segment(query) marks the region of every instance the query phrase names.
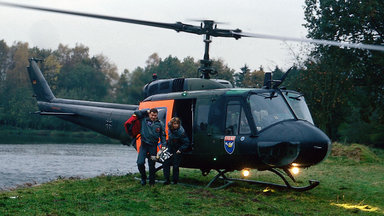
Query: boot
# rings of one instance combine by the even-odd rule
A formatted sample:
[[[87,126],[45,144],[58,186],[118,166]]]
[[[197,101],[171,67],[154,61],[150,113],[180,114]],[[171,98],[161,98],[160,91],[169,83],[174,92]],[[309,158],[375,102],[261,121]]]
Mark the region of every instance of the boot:
[[[138,164],[138,169],[141,175],[141,184],[143,187],[146,183],[146,178],[147,178],[145,169],[145,165],[143,164]]]

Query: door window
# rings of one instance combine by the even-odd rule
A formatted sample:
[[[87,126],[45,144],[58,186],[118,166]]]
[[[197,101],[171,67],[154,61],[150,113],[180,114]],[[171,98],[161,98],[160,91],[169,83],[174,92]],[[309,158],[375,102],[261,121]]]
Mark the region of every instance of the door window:
[[[239,101],[231,101],[227,103],[226,115],[226,119],[225,134],[228,135],[249,134],[251,131],[244,110],[241,106],[241,105]]]
[[[197,107],[197,125],[196,125],[199,131],[205,131],[207,130],[208,122],[208,118],[210,106],[208,105],[202,104]]]

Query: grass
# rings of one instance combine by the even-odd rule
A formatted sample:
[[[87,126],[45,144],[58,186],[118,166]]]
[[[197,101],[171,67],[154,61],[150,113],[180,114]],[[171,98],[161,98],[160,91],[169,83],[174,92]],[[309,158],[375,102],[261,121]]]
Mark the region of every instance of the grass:
[[[384,173],[383,150],[373,150],[357,144],[347,145],[335,144],[332,155],[325,161],[319,165],[303,170],[297,179],[300,184],[305,184],[308,179],[316,179],[320,181],[320,185],[311,191],[299,192],[280,190],[242,183],[237,183],[225,189],[219,190],[203,188],[214,175],[214,171],[206,177],[202,177],[199,170],[181,169],[181,182],[195,185],[196,186],[178,185],[172,185],[164,186],[158,182],[154,187],[141,186],[135,178],[136,174],[128,174],[124,176],[101,176],[89,179],[62,179],[34,187],[22,188],[11,191],[0,192],[0,215],[249,215],[384,215]],[[259,180],[281,182],[275,176],[267,172],[259,172],[251,170],[251,178]],[[234,172],[231,176],[239,176],[240,172]],[[163,178],[160,172],[158,178]]]

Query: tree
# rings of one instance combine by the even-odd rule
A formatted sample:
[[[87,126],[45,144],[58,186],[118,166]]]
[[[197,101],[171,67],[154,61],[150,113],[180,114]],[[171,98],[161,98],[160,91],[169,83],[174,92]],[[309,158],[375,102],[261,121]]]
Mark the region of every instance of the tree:
[[[59,80],[59,76],[62,66],[58,60],[57,57],[51,54],[52,55],[50,55],[44,59],[44,61],[41,67],[41,69],[45,78],[49,84],[51,89],[55,93],[57,89]]]
[[[17,43],[11,47],[10,52],[10,59],[11,63],[6,73],[6,88],[13,89],[17,86],[19,88],[26,88],[29,83],[29,79],[27,73],[25,73],[25,69],[28,65],[28,43],[23,43],[19,42]]]
[[[150,67],[153,66],[158,66],[161,60],[161,59],[158,55],[157,53],[154,53],[150,55],[146,61],[146,65]]]
[[[4,88],[1,97],[1,102],[3,109],[4,114],[2,117],[1,121],[4,125],[8,125],[26,128],[33,124],[31,118],[28,118],[30,110],[35,110],[36,105],[33,101],[31,88],[30,86],[29,79],[26,72],[26,67],[28,64],[28,43],[17,42],[9,50],[9,67],[7,67],[4,82]]]
[[[9,63],[9,57],[8,59],[9,52],[9,48],[5,42],[3,41],[5,40],[1,40],[0,43],[0,125],[5,125],[4,118],[6,115],[3,107],[6,100],[5,97],[5,85],[6,73]]]
[[[384,123],[384,73],[384,56],[383,52],[352,49],[343,49],[332,47],[317,46],[310,54],[311,60],[306,61],[319,65],[315,66],[322,71],[326,81],[320,89],[328,89],[327,94],[318,98],[323,101],[329,100],[327,107],[331,107],[335,105],[342,110],[352,110],[351,115],[355,116],[359,114],[361,120],[370,123],[373,113],[377,115],[373,123],[383,125]],[[308,23],[304,26],[309,30],[308,37],[313,38],[360,43],[377,44],[383,44],[384,24],[384,2],[379,0],[359,1],[353,1],[349,0],[341,1],[334,1],[306,0],[305,14],[305,18]],[[326,128],[331,138],[336,139],[338,136],[335,131],[343,121],[349,121],[354,118],[348,117],[345,112],[341,113],[333,112],[332,116],[325,117],[318,114],[321,122]],[[349,102],[340,104],[338,95],[343,95],[343,98]],[[331,85],[344,85],[341,87],[328,87]]]
[[[251,88],[261,88],[263,85],[264,84],[264,80],[265,72],[264,73],[262,66],[259,70],[255,70],[245,76],[244,81],[243,83],[244,87]]]
[[[110,60],[106,57],[100,54],[92,58],[93,66],[93,67],[101,71],[106,77],[109,83],[111,84],[115,83],[119,79],[119,75],[117,71],[117,66],[114,64],[110,63]]]
[[[140,67],[138,67],[130,74],[128,84],[129,88],[127,90],[128,103],[131,104],[137,104],[144,99],[143,96],[143,88],[145,84],[150,82],[152,79],[152,74]]]
[[[5,80],[6,75],[6,71],[8,67],[9,63],[8,52],[9,54],[9,49],[7,45],[4,41],[5,40],[1,40],[0,43],[0,91],[4,80]]]
[[[184,58],[181,65],[181,70],[183,74],[183,77],[188,78],[195,78],[200,77],[200,75],[198,71],[199,65],[199,63],[195,61],[193,57],[187,56],[189,57]]]
[[[118,81],[116,85],[116,101],[117,103],[128,104],[132,100],[130,99],[129,98],[129,86],[130,74],[129,70],[125,69],[123,73],[120,76]]]
[[[284,74],[284,73],[277,65],[274,70],[272,72],[272,79],[275,80],[280,80]]]
[[[247,75],[250,71],[249,67],[245,64],[241,69],[240,67],[241,71],[242,72],[237,73],[234,75],[235,79],[235,86],[238,87],[245,87],[244,82],[244,80]]]
[[[335,59],[333,63],[329,59],[325,65],[320,62],[305,61],[306,69],[296,70],[292,71],[284,85],[292,89],[294,89],[302,93],[305,97],[314,119],[316,125],[327,133],[332,138],[337,139],[337,127],[345,120],[343,116],[347,116],[349,112],[348,104],[349,98],[347,94],[352,89],[352,84],[347,72],[343,72],[343,68],[338,65],[338,60]]]
[[[172,57],[171,55],[166,58],[158,63],[158,65],[151,65],[146,67],[146,69],[147,73],[151,75],[155,73],[156,73],[159,78],[174,78],[183,77],[183,73],[181,69],[181,64],[180,60],[176,57]]]
[[[217,75],[212,76],[212,78],[217,79],[222,79],[232,82],[230,83],[234,83],[234,76],[235,70],[228,67],[228,65],[226,65],[222,59],[217,59],[219,60],[213,60],[212,67],[218,72]]]

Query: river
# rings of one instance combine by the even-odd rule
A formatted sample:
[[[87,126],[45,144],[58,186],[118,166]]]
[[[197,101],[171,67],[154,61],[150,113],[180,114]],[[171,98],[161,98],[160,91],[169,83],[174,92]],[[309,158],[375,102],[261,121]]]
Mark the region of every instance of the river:
[[[54,180],[60,178],[66,178],[73,177],[86,178],[98,176],[103,174],[110,175],[123,175],[129,173],[137,172],[136,161],[137,154],[134,148],[116,144],[0,144],[0,191],[31,184],[38,184]]]

